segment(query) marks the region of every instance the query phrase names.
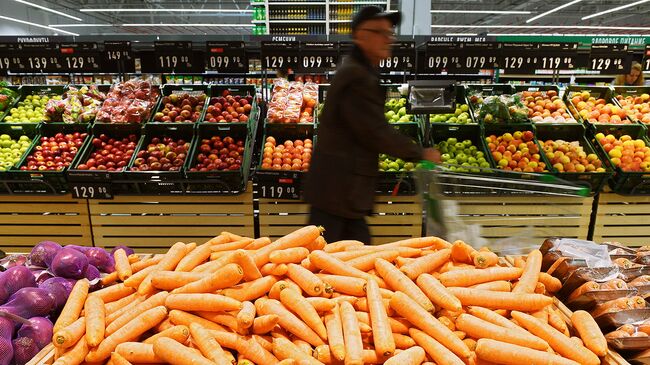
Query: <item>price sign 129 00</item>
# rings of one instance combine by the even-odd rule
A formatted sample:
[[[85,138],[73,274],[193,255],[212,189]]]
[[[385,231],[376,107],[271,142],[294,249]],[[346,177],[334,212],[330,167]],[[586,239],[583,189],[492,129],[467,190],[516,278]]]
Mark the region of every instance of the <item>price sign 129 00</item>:
[[[78,199],[113,199],[112,191],[109,184],[75,184],[70,184],[70,189],[73,198]]]

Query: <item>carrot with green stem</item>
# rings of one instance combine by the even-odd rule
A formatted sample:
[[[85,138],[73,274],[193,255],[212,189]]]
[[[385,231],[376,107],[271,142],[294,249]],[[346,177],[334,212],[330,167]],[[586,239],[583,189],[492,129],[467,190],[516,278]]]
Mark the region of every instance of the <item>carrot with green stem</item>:
[[[455,354],[446,347],[424,332],[414,328],[410,328],[409,334],[416,344],[425,350],[428,355],[439,365],[461,365],[465,363]]]
[[[161,292],[152,296],[140,303],[130,310],[126,312],[106,326],[106,335],[110,335],[131,321],[134,317],[142,314],[143,313],[156,307],[163,306],[167,297],[169,294],[166,292]]]
[[[431,312],[436,309],[430,299],[426,296],[418,286],[402,272],[393,266],[392,264],[385,260],[381,259],[375,259],[375,267],[378,273],[385,281],[389,287],[396,291],[402,291],[410,297],[427,311]]]
[[[126,254],[125,250],[120,248],[114,252],[113,256],[115,263],[115,269],[118,273],[118,278],[123,281],[125,280],[133,274],[129,260]]]
[[[361,335],[359,328],[359,323],[357,319],[355,310],[350,303],[343,302],[339,304],[339,309],[345,347],[345,364],[354,365],[363,365],[363,345]]]
[[[289,264],[288,267],[287,276],[292,280],[305,291],[308,295],[313,296],[319,296],[323,293],[325,286],[324,282],[320,278],[310,271],[299,265],[293,264]]]
[[[161,337],[167,337],[172,339],[180,343],[185,343],[190,335],[189,328],[184,325],[176,325],[178,326],[173,326],[158,333],[142,341],[142,343],[147,344],[152,344],[157,339]]]
[[[490,339],[478,339],[476,347],[476,353],[479,359],[494,363],[510,365],[530,364],[531,365],[577,365],[581,363],[566,358],[543,351],[536,350],[517,345],[507,343]]]
[[[388,359],[384,364],[387,365],[420,365],[425,359],[426,354],[423,348],[419,346],[415,346],[400,352],[394,356]]]
[[[599,327],[591,315],[583,310],[574,311],[571,317],[571,321],[575,329],[586,347],[599,357],[604,357],[607,353],[607,341]]]
[[[429,335],[448,348],[462,359],[466,359],[470,357],[470,352],[463,342],[454,335],[452,331],[447,328],[421,306],[417,305],[415,301],[405,294],[401,292],[396,292],[391,299],[390,303],[392,308],[399,314],[415,326]]]
[[[570,341],[568,341],[568,337],[561,333],[551,326],[541,322],[529,315],[518,311],[513,311],[511,314],[515,320],[533,334],[548,342],[551,347],[561,355],[584,365],[595,365],[600,364],[600,359],[591,351],[584,347],[579,347]]]
[[[194,345],[195,344],[205,357],[218,365],[229,365],[230,363],[218,341],[212,336],[208,330],[198,324],[194,323],[190,325],[190,331]]]
[[[190,293],[186,294],[172,294],[168,295],[165,301],[165,306],[170,309],[178,309],[186,311],[233,311],[241,309],[242,303],[234,299],[222,295],[203,293]]]
[[[327,332],[325,326],[317,312],[298,291],[290,289],[285,289],[280,292],[280,300],[282,304],[296,314],[311,328],[316,332],[321,339],[327,340]]]
[[[309,244],[321,235],[323,229],[320,227],[310,225],[301,228],[282,237],[272,243],[257,250],[253,258],[257,267],[260,267],[268,262],[270,254],[275,251],[295,247],[300,247]]]
[[[359,278],[366,280],[374,279],[378,280],[379,287],[386,287],[386,286],[383,280],[375,276],[349,266],[346,262],[342,261],[323,251],[314,251],[309,256],[310,261],[317,267],[322,270],[331,274],[349,276]]]
[[[96,347],[104,340],[105,326],[105,310],[104,303],[100,297],[93,295],[89,295],[86,300],[84,308],[86,320],[85,319],[86,326],[85,335],[87,343],[89,347]]]
[[[208,293],[213,292],[219,289],[228,288],[240,282],[244,275],[243,270],[240,265],[234,264],[229,264],[200,280],[189,283],[172,291],[171,294],[192,293]]]
[[[538,294],[517,293],[505,292],[497,292],[457,287],[449,287],[448,290],[456,297],[460,300],[463,306],[481,306],[492,309],[518,310],[525,311],[533,311],[541,309],[553,303],[553,298]]]
[[[373,341],[376,351],[385,356],[389,356],[395,352],[395,343],[389,321],[388,320],[388,315],[383,303],[378,284],[373,280],[367,282],[367,300],[373,335]]]
[[[530,348],[540,350],[545,350],[550,346],[547,342],[531,334],[525,334],[521,331],[500,326],[481,319],[468,314],[461,314],[456,321],[457,328],[473,338],[479,339],[482,338],[489,338]]]
[[[353,267],[362,271],[366,271],[370,270],[374,268],[375,259],[380,258],[385,260],[389,262],[393,262],[399,256],[399,252],[396,250],[389,250],[385,251],[379,251],[358,257],[347,261],[347,264]]]
[[[71,324],[77,320],[84,306],[89,291],[90,283],[87,279],[81,279],[76,282],[58,318],[53,327],[53,332],[55,333]]]
[[[367,281],[363,279],[339,275],[320,274],[316,274],[317,277],[321,279],[324,283],[328,284],[333,290],[339,293],[348,295],[357,296],[366,296],[366,285]]]
[[[286,339],[282,338],[273,338],[273,353],[279,360],[292,359],[297,360],[300,364],[311,365],[323,365],[323,363],[317,360],[311,356],[311,350],[309,354],[305,354],[300,348],[290,341]]]
[[[99,346],[91,350],[86,357],[86,362],[98,362],[107,359],[119,343],[131,341],[135,339],[164,320],[167,315],[167,311],[164,306],[160,306],[148,310],[138,315],[122,327],[104,339]],[[177,343],[170,339],[168,340]]]
[[[425,273],[429,273],[433,271],[451,258],[451,249],[443,249],[432,254],[420,257],[409,263],[400,267],[400,271],[407,275],[412,280],[416,280],[419,275]]]
[[[53,334],[52,344],[56,347],[63,349],[68,348],[72,346],[78,342],[85,334],[86,328],[85,317],[79,317],[76,321],[69,325],[59,330]]]
[[[533,250],[528,254],[526,261],[522,274],[516,286],[513,290],[514,293],[534,293],[536,285],[538,281],[541,268],[542,260],[542,253],[538,250]]]
[[[259,279],[241,284],[222,290],[221,294],[240,301],[251,301],[256,299],[265,295],[278,280],[277,276],[266,276]]]
[[[276,314],[279,318],[279,325],[283,328],[290,332],[298,338],[300,338],[315,346],[323,344],[322,340],[317,333],[308,326],[300,319],[288,310],[286,308],[281,302],[271,299],[257,299],[261,301],[258,311],[263,315]]]
[[[82,337],[76,344],[60,357],[53,362],[53,365],[79,365],[83,363],[89,351],[89,348],[86,342],[85,338]]]
[[[174,365],[184,365],[188,364],[199,365],[214,365],[214,362],[213,362],[191,350],[187,347],[169,338],[159,338],[154,342],[153,347],[155,354],[168,363]]]
[[[519,278],[522,274],[523,270],[518,268],[506,267],[491,267],[484,269],[466,269],[450,271],[444,273],[440,275],[439,279],[442,284],[447,287],[466,287],[477,284],[500,280],[514,280]]]
[[[439,281],[429,274],[421,274],[417,279],[417,284],[419,287],[432,302],[439,307],[458,312],[462,310],[462,305],[459,299],[457,298],[444,287]]]

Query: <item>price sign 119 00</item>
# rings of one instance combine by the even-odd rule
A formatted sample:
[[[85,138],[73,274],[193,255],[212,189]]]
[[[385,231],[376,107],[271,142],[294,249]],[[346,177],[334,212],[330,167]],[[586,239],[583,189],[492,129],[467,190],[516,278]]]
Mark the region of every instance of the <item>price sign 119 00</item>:
[[[192,70],[193,57],[192,44],[191,42],[182,42],[155,42],[155,64],[159,72],[191,72]]]

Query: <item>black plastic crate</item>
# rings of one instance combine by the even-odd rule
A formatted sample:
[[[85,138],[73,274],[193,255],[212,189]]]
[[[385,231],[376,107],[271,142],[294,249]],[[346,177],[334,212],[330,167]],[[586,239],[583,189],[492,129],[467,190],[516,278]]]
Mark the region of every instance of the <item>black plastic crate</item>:
[[[455,99],[456,103],[456,108],[460,108],[462,104],[468,105],[467,113],[469,114],[469,123],[460,123],[438,122],[433,122],[431,117],[433,117],[440,114],[430,114],[428,122],[432,125],[437,125],[435,124],[451,126],[471,124],[478,124],[476,117],[471,107],[466,95],[467,94],[466,89],[464,85],[456,85],[455,91],[456,97]]]
[[[201,124],[198,126],[197,135],[192,145],[190,153],[185,163],[185,175],[187,179],[186,189],[188,193],[232,194],[243,193],[246,189],[249,175],[252,152],[253,140],[249,134],[246,125],[239,123],[237,124]],[[229,136],[236,140],[242,140],[244,143],[244,153],[242,157],[242,163],[239,169],[230,171],[218,170],[204,172],[198,171],[190,171],[190,169],[196,166],[198,162],[197,157],[201,152],[199,150],[203,139],[210,139],[216,136],[223,138]]]
[[[600,152],[600,154],[604,156],[609,168],[613,169],[616,173],[610,181],[610,186],[613,191],[619,194],[626,195],[650,195],[650,172],[633,172],[625,171],[613,164],[609,155],[598,141],[596,141],[595,136],[598,133],[602,133],[605,135],[612,134],[618,139],[624,135],[628,135],[633,139],[642,139],[646,146],[650,146],[650,140],[646,135],[645,129],[640,126],[608,126],[608,128],[601,127],[591,139],[592,143]]]
[[[565,107],[567,115],[568,113],[571,117],[571,113],[565,100],[561,97],[561,93],[559,87],[555,85],[531,85],[526,84],[522,85],[514,85],[515,89],[518,95],[522,96],[522,103],[527,106],[523,98],[523,92],[541,92],[546,93],[549,91],[554,91],[563,103]],[[555,125],[578,124],[582,123],[577,120],[574,122],[543,122],[536,121],[530,118],[532,122],[538,125]],[[530,110],[530,107],[527,108]]]
[[[146,110],[149,111],[149,115],[145,118],[144,118],[139,122],[117,123],[106,122],[101,120],[95,119],[95,124],[115,124],[120,125],[127,124],[144,125],[152,121],[156,111],[161,99],[161,95],[162,91],[159,85],[151,85],[151,91],[155,90],[157,97],[151,104],[148,104]],[[122,81],[121,83],[110,85],[109,91],[106,92],[109,93],[116,87],[125,83]],[[104,104],[104,102],[100,108],[100,111]],[[123,101],[124,97],[119,101]],[[128,99],[132,101],[136,99],[134,99]]]
[[[30,151],[38,136],[38,129],[36,124],[0,124],[0,135],[9,135],[12,140],[17,140],[24,135],[32,139],[26,151],[22,153],[17,163],[11,166],[3,166],[4,171],[0,171],[0,194],[7,194],[11,192],[7,183],[12,173],[10,170],[21,163],[25,156]]]
[[[510,133],[512,134],[517,131],[523,132],[528,131],[536,132],[535,126],[531,124],[526,124],[508,125],[498,124],[496,125],[485,125],[484,130],[485,142],[487,146],[487,137],[491,135],[501,136],[506,133]],[[538,173],[536,174],[550,174],[554,172],[552,167],[546,156],[541,152],[543,151],[537,138],[533,137],[533,142],[538,146],[540,153],[540,162],[544,162],[548,172]],[[491,165],[509,177],[516,177],[517,172],[499,169],[498,163],[494,158],[489,148],[487,149]]]
[[[563,125],[557,124],[537,124],[536,130],[537,137],[543,147],[546,140],[564,140],[568,142],[578,141],[586,154],[596,154],[602,163],[602,167],[607,171],[603,172],[560,172],[553,168],[555,175],[562,179],[588,187],[593,195],[601,191],[610,178],[614,175],[613,170],[608,168],[606,164],[605,159],[593,145],[589,141],[585,134],[586,131],[584,126],[580,124],[567,124]]]
[[[628,96],[639,97],[644,94],[650,95],[650,86],[615,86],[614,89],[614,99],[618,105],[622,107],[622,103],[620,101],[618,97],[623,97],[623,98]],[[650,121],[646,120],[645,122],[635,117],[628,114],[628,118],[634,121],[641,122],[646,128],[650,125]],[[646,103],[650,104],[650,99],[642,101]]]
[[[21,170],[22,166],[26,165],[27,158],[41,144],[40,139],[43,137],[50,137],[60,133],[66,134],[73,133],[87,133],[87,135],[70,164],[71,167],[76,164],[90,140],[89,128],[89,124],[77,124],[51,123],[49,124],[41,124],[39,128],[40,133],[35,137],[30,149],[24,154],[18,166],[12,169],[9,173],[9,186],[12,193],[17,194],[62,194],[68,192],[67,175],[68,167],[58,171],[41,171]]]
[[[613,89],[611,87],[581,86],[571,85],[565,90],[564,97],[565,102],[575,119],[583,123],[588,130],[595,133],[597,129],[613,126],[617,127],[631,125],[640,125],[626,116],[621,118],[622,121],[626,121],[626,123],[614,124],[616,123],[593,123],[589,122],[589,118],[585,118],[580,114],[576,105],[572,99],[578,93],[588,92],[590,96],[596,99],[604,99],[606,103],[618,107],[618,103],[614,99]]]
[[[176,124],[183,123],[190,124],[199,123],[203,120],[209,97],[209,86],[201,84],[180,85],[174,84],[165,84],[161,90],[161,96],[158,101],[150,119],[149,123],[154,124]],[[204,95],[204,100],[197,105],[202,105],[202,109],[196,122],[192,123],[169,121],[170,122],[155,121],[156,113],[161,112],[165,107],[165,97],[168,97],[173,94],[183,94],[187,93],[191,96],[198,96],[202,94]]]
[[[134,182],[138,189],[132,193],[160,195],[171,194],[180,194],[184,193],[185,177],[182,164],[178,171],[132,171],[138,152],[146,148],[153,138],[159,138],[168,137],[178,140],[182,140],[186,143],[192,143],[194,136],[194,124],[168,123],[161,124],[149,124],[145,125],[143,133],[135,153],[128,166],[127,170],[123,174],[125,180]],[[191,144],[186,157],[189,158],[189,154],[191,149]]]
[[[78,183],[110,183],[113,194],[127,193],[134,190],[134,184],[125,180],[124,174],[129,164],[120,171],[92,170],[81,170],[77,168],[80,164],[85,164],[96,149],[92,142],[94,138],[99,138],[100,135],[104,134],[111,138],[120,139],[127,137],[132,134],[137,136],[135,143],[137,149],[142,133],[142,126],[138,124],[108,124],[103,123],[94,125],[91,129],[92,134],[90,141],[85,147],[75,164],[70,167],[67,172],[68,181]]]
[[[2,86],[0,89],[3,88],[11,90],[15,92],[16,94],[14,98],[9,102],[8,101],[6,109],[2,112],[0,112],[0,122],[3,121],[5,116],[9,114],[10,110],[16,105],[21,96],[19,89],[20,89],[20,86]]]
[[[29,85],[19,87],[18,92],[20,94],[19,98],[13,106],[14,108],[18,107],[18,104],[26,100],[27,96],[34,95],[43,96],[47,96],[51,98],[55,96],[61,96],[64,94],[66,86],[60,85],[53,86],[47,85]],[[6,118],[9,116],[9,112],[3,117],[2,121],[11,124],[37,124],[44,121],[44,118],[40,118],[39,122],[8,122]],[[42,107],[45,108],[45,105]]]
[[[379,173],[377,184],[376,192],[381,195],[413,195],[417,194],[417,187],[413,171],[384,171]],[[401,133],[415,140],[418,145],[422,147],[422,138],[421,131],[418,123],[397,123],[392,125],[397,130]]]
[[[227,91],[230,95],[243,97],[250,96],[252,97],[251,108],[250,112],[248,116],[248,121],[244,123],[217,123],[221,124],[244,124],[248,126],[250,130],[253,130],[257,123],[260,113],[260,108],[257,103],[256,90],[254,85],[224,84],[219,84],[215,85],[210,85],[209,90],[209,97],[205,106],[205,111],[199,123],[206,124],[216,124],[216,123],[204,121],[207,113],[207,109],[211,104],[212,98],[225,97],[224,91]]]

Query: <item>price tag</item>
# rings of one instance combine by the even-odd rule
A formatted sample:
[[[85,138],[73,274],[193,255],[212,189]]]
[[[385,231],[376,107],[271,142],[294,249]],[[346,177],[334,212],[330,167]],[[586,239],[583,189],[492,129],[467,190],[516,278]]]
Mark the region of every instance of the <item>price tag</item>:
[[[571,70],[582,66],[587,63],[578,52],[578,43],[540,43],[538,46],[538,55],[536,65],[536,69],[551,70]]]
[[[205,63],[207,71],[213,71],[225,73],[244,73],[248,72],[248,61],[246,57],[245,47],[243,42],[206,42],[207,57]]]
[[[5,75],[10,71],[15,72],[18,68],[16,64],[20,62],[18,57],[16,57],[17,51],[18,51],[17,44],[13,43],[2,43],[0,46],[0,74]]]
[[[498,60],[499,67],[507,72],[516,73],[534,73],[537,65],[538,57],[538,44],[532,43],[500,43],[498,46],[500,50]]]
[[[17,44],[15,49],[16,53],[14,64],[15,70],[12,69],[13,72],[24,73],[61,72],[63,69],[59,59],[59,45],[50,43],[26,43],[22,44]]]
[[[154,63],[158,72],[165,73],[185,73],[192,72],[193,57],[192,42],[182,41],[158,41],[154,43],[154,50],[155,58]]]
[[[102,70],[105,72],[114,73],[135,73],[135,63],[131,46],[131,42],[127,41],[104,41],[103,66]]]
[[[644,53],[644,57],[643,61],[644,71],[650,71],[650,45],[646,45],[645,51]]]
[[[68,184],[73,198],[78,199],[113,199],[113,196],[110,184],[99,184],[73,183]]]
[[[392,53],[391,57],[380,61],[379,68],[382,73],[390,72],[410,72],[415,70],[416,60],[415,62],[416,55],[415,42],[397,42],[392,44]]]
[[[290,69],[295,70],[301,67],[301,59],[299,55],[300,50],[298,42],[262,42],[261,46],[262,60],[262,65],[264,69]]]
[[[336,43],[323,43],[305,42],[300,44],[300,64],[297,71],[310,72],[315,72],[331,70],[335,69],[338,61],[338,48]]]
[[[630,71],[631,61],[628,54],[628,44],[592,44],[588,67],[589,70],[599,71],[604,74],[624,74]]]
[[[60,54],[59,58],[65,72],[91,72],[100,71],[100,61],[101,59],[99,49],[97,43],[91,42],[86,42],[82,43],[62,43],[59,48]]]
[[[257,183],[257,188],[261,198],[286,199],[299,200],[301,192],[300,187],[300,179],[301,173],[296,172],[292,173],[282,172],[259,171],[256,173]]]
[[[496,55],[499,51],[496,43],[458,43],[457,48],[456,55],[450,65],[450,73],[475,73],[480,70],[485,69],[493,69],[498,67],[498,60]]]
[[[427,42],[425,50],[425,73],[440,73],[446,71],[450,68],[452,63],[458,63],[458,57],[456,53],[457,48],[455,43],[443,43]]]

